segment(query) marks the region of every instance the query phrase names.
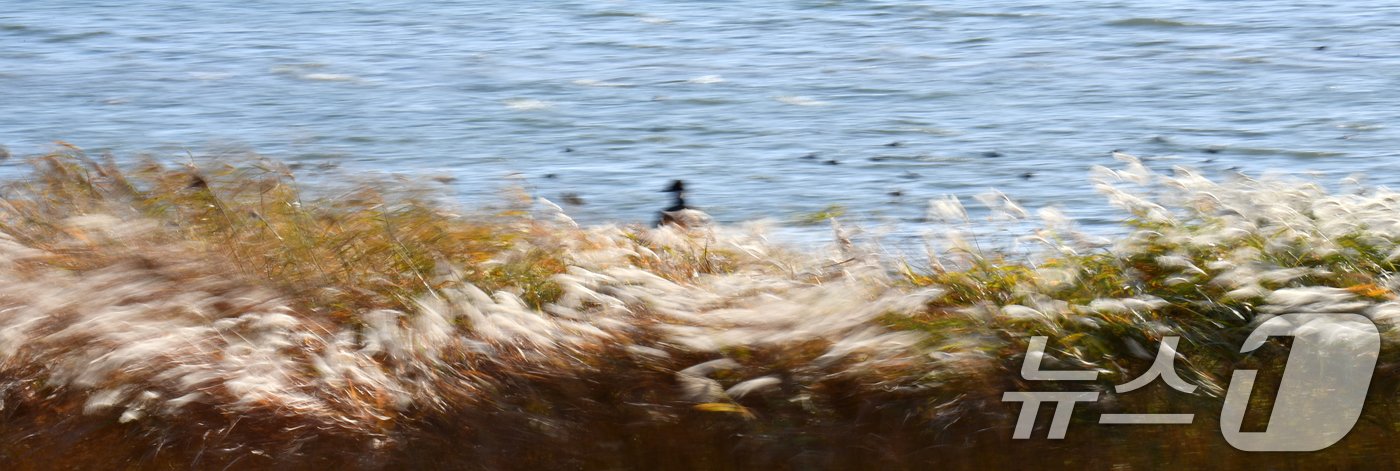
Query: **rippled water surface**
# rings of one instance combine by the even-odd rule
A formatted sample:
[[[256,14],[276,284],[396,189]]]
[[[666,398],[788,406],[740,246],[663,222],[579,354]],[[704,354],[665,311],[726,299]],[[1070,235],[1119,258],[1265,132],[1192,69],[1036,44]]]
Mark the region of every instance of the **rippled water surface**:
[[[127,2],[4,2],[0,12],[0,141],[16,154],[41,152],[58,139],[127,156],[145,152],[167,157],[239,146],[293,162],[338,164],[347,169],[451,175],[463,201],[486,201],[514,178],[549,199],[574,201],[569,211],[586,221],[645,221],[666,202],[659,190],[673,177],[690,181],[692,202],[727,222],[769,217],[787,221],[838,203],[855,219],[915,234],[930,198],[948,193],[968,197],[996,187],[1033,208],[1053,204],[1090,225],[1116,219],[1086,182],[1088,166],[1111,163],[1114,148],[1150,157],[1150,167],[1193,166],[1214,173],[1323,172],[1329,180],[1360,172],[1373,184],[1400,184],[1400,131],[1400,6],[1392,2],[1174,1],[938,2],[526,2],[255,1],[175,3],[135,0]]]

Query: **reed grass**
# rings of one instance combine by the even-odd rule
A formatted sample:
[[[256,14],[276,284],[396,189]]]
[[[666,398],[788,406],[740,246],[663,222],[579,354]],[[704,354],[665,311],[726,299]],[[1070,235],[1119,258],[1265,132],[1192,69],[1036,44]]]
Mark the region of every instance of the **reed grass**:
[[[1020,241],[1040,248],[1028,255],[982,246],[959,200],[935,201],[943,247],[924,260],[888,260],[872,247],[842,239],[830,250],[778,248],[751,227],[580,227],[549,202],[517,200],[501,209],[465,211],[443,202],[432,187],[384,180],[341,185],[322,182],[311,192],[282,164],[252,157],[223,163],[119,165],[70,148],[34,159],[31,174],[6,185],[0,206],[0,459],[11,469],[101,468],[602,469],[972,469],[1017,467],[1151,469],[1166,467],[1394,467],[1396,429],[1396,259],[1400,257],[1400,195],[1379,189],[1340,195],[1310,182],[1237,180],[1220,184],[1185,170],[1161,176],[1126,155],[1120,169],[1097,169],[1094,182],[1128,216],[1114,240],[1096,241],[1050,209]],[[1214,427],[1230,370],[1255,367],[1276,378],[1288,349],[1280,342],[1247,356],[1237,352],[1245,335],[1267,315],[1297,311],[1362,313],[1381,326],[1385,345],[1366,414],[1346,440],[1320,453],[1284,456],[1235,452]],[[1083,407],[1064,441],[1009,439],[1019,405],[1000,402],[1005,390],[1104,390],[1110,399]],[[1165,335],[1182,335],[1181,377],[1201,387],[1192,395],[1155,387],[1121,396],[1106,392],[1146,370]],[[1017,374],[1032,335],[1050,335],[1054,367],[1100,371],[1099,381],[1032,385]],[[1196,412],[1193,426],[1098,426],[1088,419],[1093,412]],[[1025,222],[1028,214],[1004,196],[981,199],[998,217]]]

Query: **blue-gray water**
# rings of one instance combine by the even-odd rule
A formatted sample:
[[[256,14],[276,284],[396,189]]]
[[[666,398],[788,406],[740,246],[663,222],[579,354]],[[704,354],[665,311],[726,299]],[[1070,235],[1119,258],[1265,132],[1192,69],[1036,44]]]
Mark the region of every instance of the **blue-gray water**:
[[[864,221],[904,221],[901,231],[916,229],[928,198],[946,194],[969,196],[997,187],[1031,207],[1055,205],[1090,224],[1115,219],[1086,182],[1088,166],[1112,163],[1110,149],[1154,157],[1151,166],[1189,165],[1213,171],[1366,174],[1372,184],[1400,184],[1400,131],[1400,5],[1393,2],[1207,1],[903,2],[392,2],[388,1],[28,2],[7,0],[0,9],[0,142],[17,154],[41,152],[58,139],[127,156],[148,152],[164,157],[236,146],[293,162],[336,162],[349,169],[454,175],[462,201],[496,199],[505,177],[516,173],[542,197],[576,193],[586,204],[569,209],[584,221],[647,221],[666,200],[658,191],[673,177],[690,181],[692,201],[725,222],[767,217],[788,219],[838,203]]]

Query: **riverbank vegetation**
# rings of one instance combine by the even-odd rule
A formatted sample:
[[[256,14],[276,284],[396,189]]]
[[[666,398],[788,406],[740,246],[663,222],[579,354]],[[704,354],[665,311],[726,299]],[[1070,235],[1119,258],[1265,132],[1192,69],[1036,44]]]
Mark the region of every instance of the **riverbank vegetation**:
[[[983,222],[954,198],[932,202],[929,257],[896,261],[844,236],[826,249],[779,247],[751,227],[578,226],[552,203],[513,196],[497,208],[468,210],[443,202],[431,187],[373,180],[306,189],[291,169],[256,157],[223,163],[119,165],[72,148],[33,159],[33,171],[7,184],[0,202],[0,458],[10,469],[105,468],[592,469],[1000,469],[1014,467],[1153,469],[1169,466],[1395,467],[1397,412],[1395,264],[1400,255],[1400,194],[1370,187],[1335,192],[1308,181],[1233,179],[1220,183],[1186,170],[1160,175],[1127,155],[1118,169],[1097,168],[1091,180],[1125,214],[1122,228],[1110,237],[1090,237],[1051,208],[1032,215],[1001,195],[978,198],[989,219],[1035,226],[1016,242],[1033,250],[1012,252],[976,243]],[[1382,356],[1363,418],[1343,441],[1319,453],[1281,455],[1236,452],[1220,437],[1218,413],[1232,370],[1261,369],[1250,420],[1261,429],[1288,350],[1280,339],[1248,355],[1238,353],[1245,336],[1266,317],[1287,312],[1359,313],[1373,319],[1383,334]],[[1045,440],[1046,410],[1031,441],[1010,439],[1020,405],[1001,402],[1003,391],[1101,391],[1103,400],[1078,406],[1066,440]],[[1163,336],[1182,336],[1177,370],[1198,389],[1190,395],[1155,385],[1120,396],[1112,389],[1147,370]],[[1040,384],[1018,376],[1031,335],[1050,337],[1047,368],[1098,371],[1097,381]],[[1104,412],[1196,413],[1193,425],[1098,425],[1093,418]]]

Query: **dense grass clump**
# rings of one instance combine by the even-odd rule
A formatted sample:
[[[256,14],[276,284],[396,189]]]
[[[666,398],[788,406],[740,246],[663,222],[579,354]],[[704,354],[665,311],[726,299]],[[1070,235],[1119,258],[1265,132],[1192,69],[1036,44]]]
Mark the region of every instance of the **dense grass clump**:
[[[1400,255],[1400,195],[1382,190],[1337,195],[1309,182],[1235,180],[1222,185],[1185,170],[1163,177],[1125,155],[1122,170],[1098,169],[1094,181],[1128,216],[1114,240],[1095,240],[1049,209],[1036,222],[1003,195],[980,198],[998,219],[1039,226],[1017,242],[1038,248],[1028,253],[978,246],[975,225],[957,199],[935,200],[932,212],[953,224],[935,227],[940,247],[923,260],[890,260],[842,237],[830,252],[776,248],[750,227],[580,227],[549,202],[517,198],[498,209],[463,211],[443,202],[433,187],[384,181],[316,184],[310,192],[281,164],[253,158],[223,164],[118,166],[71,149],[34,159],[31,174],[6,186],[0,206],[0,459],[13,469],[87,468],[618,469],[1002,468],[1017,467],[1150,469],[1167,466],[1389,466],[1400,461],[1390,442],[1396,436],[1395,261]],[[1288,349],[1281,340],[1248,355],[1238,353],[1244,337],[1268,316],[1292,312],[1359,312],[1380,326],[1385,344],[1365,415],[1347,439],[1323,452],[1285,457],[1235,452],[1220,437],[1217,414],[1232,370],[1261,369],[1255,408],[1266,412]],[[1106,399],[1079,407],[1067,440],[1030,440],[1010,440],[1020,404],[1001,402],[1003,391],[1100,390]],[[1190,395],[1157,385],[1119,396],[1112,389],[1146,371],[1163,336],[1182,336],[1179,374],[1198,388]],[[1030,336],[1050,336],[1050,366],[1099,371],[1097,381],[1038,385],[1018,377]],[[1190,426],[1100,426],[1092,418],[1103,412],[1197,413]]]

